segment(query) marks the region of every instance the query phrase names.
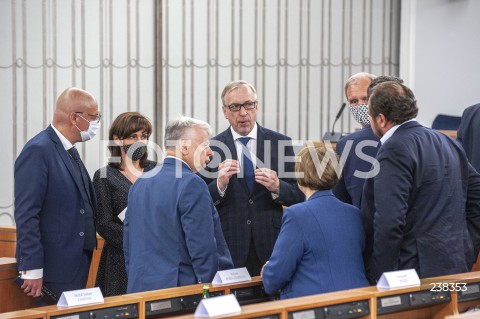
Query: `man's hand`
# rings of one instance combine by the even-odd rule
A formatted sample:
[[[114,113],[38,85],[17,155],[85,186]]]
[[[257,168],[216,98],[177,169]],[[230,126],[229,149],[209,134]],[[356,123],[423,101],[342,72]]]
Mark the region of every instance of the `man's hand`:
[[[218,186],[221,192],[224,192],[229,183],[231,176],[240,172],[239,164],[237,160],[228,159],[220,163],[218,173]]]
[[[278,177],[276,172],[270,169],[266,168],[259,168],[255,170],[255,181],[260,184],[264,186],[271,192],[276,192],[279,190],[280,186],[280,181]]]
[[[41,290],[43,282],[43,278],[38,278],[40,279],[24,279],[24,282],[21,288],[27,295],[33,297],[37,297],[41,296]]]

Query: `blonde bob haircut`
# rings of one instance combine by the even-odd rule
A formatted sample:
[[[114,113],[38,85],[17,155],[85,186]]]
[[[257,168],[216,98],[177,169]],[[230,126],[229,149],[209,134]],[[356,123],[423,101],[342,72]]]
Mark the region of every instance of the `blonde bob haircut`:
[[[325,147],[323,143],[318,143],[318,144],[305,147],[298,153],[299,161],[295,165],[295,173],[298,185],[315,190],[328,190],[333,188],[337,182],[339,178],[336,171],[336,167],[339,163],[337,154],[330,148]],[[303,177],[301,177],[301,173],[303,173]]]

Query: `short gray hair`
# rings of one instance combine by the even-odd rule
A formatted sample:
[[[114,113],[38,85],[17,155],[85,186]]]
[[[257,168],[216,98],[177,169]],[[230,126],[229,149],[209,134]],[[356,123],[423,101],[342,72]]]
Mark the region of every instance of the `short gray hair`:
[[[350,85],[351,85],[357,80],[363,78],[367,78],[371,80],[369,81],[373,81],[376,77],[375,75],[368,73],[364,72],[360,72],[351,76],[347,81],[344,88],[345,94],[348,100],[347,91],[348,89]]]
[[[236,80],[228,83],[224,88],[222,92],[221,97],[222,105],[225,106],[225,97],[228,93],[237,88],[240,86],[247,86],[254,94],[256,97],[256,91],[255,87],[251,84],[243,80]]]
[[[212,133],[210,125],[206,122],[196,119],[184,116],[182,116],[173,120],[168,123],[165,129],[165,140],[164,144],[166,148],[171,148],[175,146],[171,145],[167,145],[167,141],[175,141],[179,140],[184,136],[187,129],[197,127],[203,129],[207,134],[210,139]]]

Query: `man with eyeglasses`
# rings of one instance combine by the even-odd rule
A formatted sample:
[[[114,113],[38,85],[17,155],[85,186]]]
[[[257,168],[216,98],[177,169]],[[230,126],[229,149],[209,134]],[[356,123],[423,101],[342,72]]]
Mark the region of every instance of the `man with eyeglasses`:
[[[15,163],[14,179],[15,207],[14,214],[17,230],[17,239],[16,256],[20,275],[23,280],[21,287],[28,296],[40,297],[43,286],[59,297],[65,291],[85,288],[87,281],[93,250],[96,246],[95,215],[96,203],[93,185],[74,143],[87,141],[96,135],[100,127],[100,116],[97,102],[91,94],[79,88],[68,88],[58,98],[52,124],[27,142]]]
[[[202,173],[209,187],[210,193],[220,216],[222,227],[235,267],[246,267],[251,275],[259,275],[263,264],[269,259],[280,230],[283,211],[282,205],[292,205],[304,200],[304,196],[300,191],[292,174],[294,167],[293,157],[294,153],[289,137],[257,125],[256,116],[259,106],[255,88],[247,82],[239,80],[228,83],[221,94],[223,114],[230,124],[229,128],[211,140],[211,148],[216,154],[207,172]],[[285,172],[290,173],[287,179]]]

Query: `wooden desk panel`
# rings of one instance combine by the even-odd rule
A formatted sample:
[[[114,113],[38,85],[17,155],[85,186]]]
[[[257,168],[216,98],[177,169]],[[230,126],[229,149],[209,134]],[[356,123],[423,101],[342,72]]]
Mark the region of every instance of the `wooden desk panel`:
[[[368,319],[375,318],[372,313],[372,307],[374,307],[374,297],[373,293],[366,292],[355,289],[356,290],[350,290],[328,293],[290,299],[247,305],[241,307],[241,313],[227,316],[226,317],[230,319],[237,319],[258,318],[267,316],[278,315],[278,319],[288,319],[288,314],[292,312],[307,311],[315,308],[328,307],[355,302],[369,301],[370,313],[355,318]],[[194,315],[192,314],[175,317],[177,319],[193,319]]]
[[[93,304],[75,307],[59,307],[55,305],[37,308],[34,310],[43,311],[47,314],[46,319],[59,316],[68,316],[69,314],[73,314],[81,312],[89,312],[93,310],[109,308],[120,308],[126,305],[136,305],[138,312],[138,318],[144,318],[143,304],[141,298],[128,295],[121,296],[117,296],[109,297],[104,298],[104,303],[98,304]],[[101,317],[96,319],[102,319]]]
[[[16,228],[14,227],[2,226],[4,227],[0,227],[0,257],[15,257],[16,241]]]
[[[415,294],[424,291],[429,293],[432,286],[428,283],[422,283],[422,285],[418,286],[395,289],[380,289],[374,286],[357,289],[367,292],[373,293],[376,300],[376,306],[374,310],[375,314],[374,318],[397,319],[413,318],[422,319],[442,319],[448,315],[456,314],[457,297],[455,293],[450,294],[451,301],[435,304],[426,304],[425,306],[419,305],[412,308],[385,314],[378,314],[378,306],[381,298],[398,296],[408,294]]]
[[[0,319],[45,319],[46,317],[46,312],[42,311],[32,310],[19,310],[21,311],[16,311],[5,313],[0,313]]]
[[[0,258],[0,313],[31,308],[37,306],[36,301],[32,298],[27,296],[13,281],[18,275],[16,262],[15,258]]]
[[[16,227],[2,226],[0,229],[0,257],[15,257],[16,241]],[[95,286],[95,283],[100,259],[104,244],[104,239],[97,234],[97,248],[94,252],[92,258],[92,262],[87,283],[87,288],[91,288]]]

